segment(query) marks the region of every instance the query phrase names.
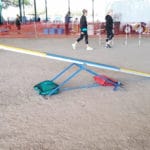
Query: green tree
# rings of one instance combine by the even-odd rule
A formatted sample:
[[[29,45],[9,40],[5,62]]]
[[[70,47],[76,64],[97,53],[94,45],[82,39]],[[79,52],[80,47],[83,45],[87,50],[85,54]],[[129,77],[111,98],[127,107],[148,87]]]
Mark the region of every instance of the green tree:
[[[9,7],[9,6],[13,6],[18,7],[19,5],[19,0],[0,0],[2,3],[2,7],[5,9]],[[21,4],[26,5],[31,5],[30,0],[20,0]]]
[[[1,15],[2,9],[5,9],[9,7],[10,6],[18,7],[19,5],[20,14],[21,20],[22,18],[22,5],[24,9],[24,5],[31,5],[30,0],[0,0],[0,24],[2,24],[2,13]]]
[[[2,8],[2,4],[1,0],[0,1],[0,24],[2,24],[2,14],[1,16]]]

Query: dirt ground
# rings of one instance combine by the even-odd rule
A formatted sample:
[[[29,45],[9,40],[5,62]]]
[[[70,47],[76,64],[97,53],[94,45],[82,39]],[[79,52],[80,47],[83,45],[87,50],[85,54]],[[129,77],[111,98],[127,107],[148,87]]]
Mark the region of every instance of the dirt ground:
[[[34,91],[33,86],[42,81],[52,78],[70,64],[62,61],[55,60],[7,51],[0,50],[0,150],[150,150],[150,79],[134,75],[100,69],[96,68],[91,68],[99,74],[104,74],[121,82],[124,84],[124,88],[120,88],[115,92],[112,87],[100,87],[81,89],[61,92],[57,95],[49,96],[48,99],[44,99]],[[104,38],[100,46],[99,38],[89,38],[90,44],[95,49],[92,51],[86,51],[84,41],[79,44],[76,51],[72,49],[71,45],[76,39],[76,37],[66,38],[25,39],[25,38],[16,39],[0,38],[0,44],[44,52],[52,53],[70,57],[92,61],[124,68],[133,69],[139,71],[150,73],[150,37],[142,37],[139,41],[138,36],[133,38],[129,37],[125,46],[125,37],[115,37],[112,49],[104,49]],[[65,87],[72,87],[79,85],[93,83],[94,81],[92,76],[85,72],[81,72],[77,77],[72,79]],[[69,73],[68,73],[57,81],[58,84],[62,82]]]

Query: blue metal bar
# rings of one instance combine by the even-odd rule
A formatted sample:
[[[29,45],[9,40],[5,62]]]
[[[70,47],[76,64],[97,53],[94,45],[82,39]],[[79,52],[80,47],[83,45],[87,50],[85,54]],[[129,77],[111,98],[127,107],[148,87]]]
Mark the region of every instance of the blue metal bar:
[[[57,89],[59,89],[66,83],[74,77],[82,70],[84,69],[80,68],[78,70],[73,73],[64,81],[56,88],[51,91],[48,95],[52,95]]]
[[[46,57],[53,59],[55,59],[68,62],[79,64],[83,64],[81,65],[85,64],[89,66],[100,68],[105,69],[116,71],[120,71],[120,68],[118,67],[108,65],[104,64],[102,64],[98,63],[85,60],[80,59],[76,59],[71,57],[62,56],[55,54],[50,53],[46,53],[47,56]]]
[[[62,75],[74,65],[74,63],[71,64],[62,71],[52,79],[50,80],[52,81],[56,80],[58,78]]]
[[[87,88],[97,87],[101,85],[97,84],[98,83],[92,83],[94,84],[82,85],[83,86],[70,87],[63,88],[62,91],[66,91],[78,89]]]
[[[120,88],[122,84],[120,82],[116,82],[114,86],[114,89],[112,90],[116,91],[118,88],[119,86]]]

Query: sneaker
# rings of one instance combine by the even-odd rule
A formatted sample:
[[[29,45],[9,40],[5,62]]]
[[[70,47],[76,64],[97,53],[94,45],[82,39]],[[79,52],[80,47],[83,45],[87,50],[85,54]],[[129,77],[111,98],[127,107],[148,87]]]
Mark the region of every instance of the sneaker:
[[[72,47],[75,51],[76,47],[76,44],[72,44]]]
[[[106,48],[110,48],[112,47],[108,44],[104,47]]]
[[[107,47],[108,45],[108,48],[112,48],[111,47],[108,43]]]
[[[87,50],[93,50],[93,48],[88,46],[86,49]]]

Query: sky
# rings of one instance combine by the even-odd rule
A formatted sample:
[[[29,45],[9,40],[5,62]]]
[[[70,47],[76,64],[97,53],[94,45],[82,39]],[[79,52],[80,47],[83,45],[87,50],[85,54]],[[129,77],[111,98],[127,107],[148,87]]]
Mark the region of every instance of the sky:
[[[150,0],[94,0],[94,12],[95,16],[94,20],[104,21],[105,16],[108,9],[113,9],[115,14],[120,15],[119,17],[118,17],[120,21],[128,21],[126,22],[133,21],[139,21],[142,19],[145,21],[150,20],[150,12],[149,14],[150,8]],[[50,17],[55,15],[61,16],[63,19],[68,10],[68,2],[69,0],[47,0],[48,14]],[[72,15],[77,15],[75,14],[81,15],[82,9],[84,9],[84,8],[88,10],[88,19],[91,20],[92,20],[92,0],[70,0],[70,12],[71,10]],[[7,9],[9,10],[3,10],[3,14],[7,19],[8,15],[10,17],[15,17],[17,13],[18,15],[19,13],[19,9],[15,8],[17,9],[13,10]],[[37,12],[44,12],[45,10],[45,0],[36,0],[37,6]],[[34,9],[33,6],[31,7],[26,7],[25,11],[27,15],[28,14],[32,14],[34,13]],[[40,17],[45,17],[45,14],[44,14]],[[33,0],[30,1],[33,2]]]

